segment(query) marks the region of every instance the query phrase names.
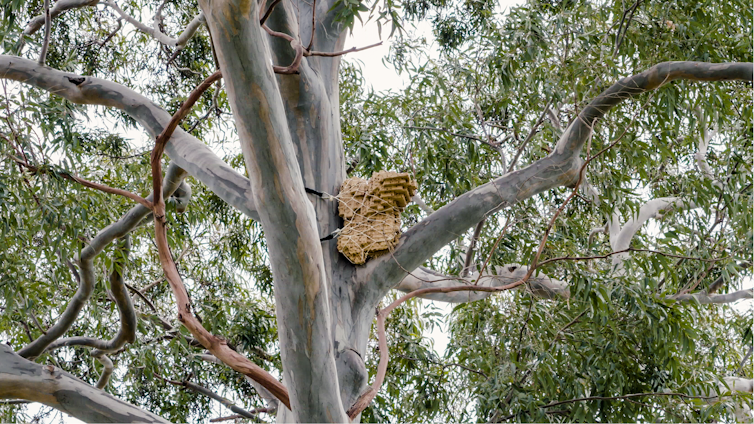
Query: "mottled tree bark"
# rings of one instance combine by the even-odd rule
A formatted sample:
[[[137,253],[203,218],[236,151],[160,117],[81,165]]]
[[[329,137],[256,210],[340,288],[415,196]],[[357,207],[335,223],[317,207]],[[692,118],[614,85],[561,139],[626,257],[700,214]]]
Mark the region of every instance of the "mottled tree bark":
[[[346,175],[340,129],[338,79],[339,57],[298,56],[291,42],[261,29],[259,2],[240,0],[200,0],[200,7],[209,27],[236,124],[249,178],[244,178],[214,155],[202,142],[178,129],[165,149],[174,164],[188,172],[232,206],[261,223],[265,233],[274,280],[276,306],[284,383],[290,396],[291,411],[279,404],[279,422],[348,422],[346,412],[367,388],[366,349],[376,305],[393,288],[409,292],[419,288],[465,286],[476,277],[445,277],[419,267],[436,252],[490,214],[552,188],[576,185],[584,161],[580,154],[595,122],[617,103],[676,79],[703,80],[752,80],[752,64],[663,63],[637,75],[623,79],[594,99],[563,133],[549,156],[472,190],[427,217],[404,234],[394,252],[355,267],[337,252],[335,240],[319,240],[342,226],[336,203],[306,194],[305,188],[336,194]],[[11,56],[0,56],[0,75],[53,92],[74,102],[118,107],[138,121],[154,137],[161,133],[171,116],[144,97],[118,84],[37,66],[35,62]],[[316,17],[312,23],[312,1],[280,2],[265,23],[274,31],[288,35],[297,44],[332,53],[343,48],[344,31],[334,19],[333,1],[316,1]],[[537,274],[528,284],[532,293],[549,298],[569,295],[566,284]],[[526,273],[526,267],[498,270],[497,276],[483,275],[479,282],[484,287],[500,287]],[[87,418],[103,421],[129,410],[121,404],[107,404],[102,392],[86,392],[85,397],[110,406]],[[490,294],[468,291],[433,294],[435,299],[453,302],[473,301]],[[2,362],[2,357],[19,358],[4,350],[0,355],[0,370],[31,369],[38,366],[21,358]],[[65,332],[66,328],[22,353],[32,358]],[[272,65],[283,66],[298,62],[297,74],[275,76]],[[58,409],[69,411],[53,395],[43,400]],[[40,401],[37,395],[24,392],[14,397]],[[0,372],[0,394],[7,396],[7,386]],[[142,415],[141,421],[151,420],[151,415]]]

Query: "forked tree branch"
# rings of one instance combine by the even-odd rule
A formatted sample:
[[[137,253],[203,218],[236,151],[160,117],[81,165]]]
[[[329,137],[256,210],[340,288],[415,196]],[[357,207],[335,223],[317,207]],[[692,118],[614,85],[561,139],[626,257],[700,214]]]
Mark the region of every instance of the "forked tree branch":
[[[167,35],[159,30],[158,27],[150,27],[134,18],[124,11],[112,0],[107,0],[103,3],[111,8],[123,19],[134,26],[140,31],[151,36],[159,42],[165,45],[182,49],[195,33],[204,21],[204,17],[202,13],[197,14],[178,37],[174,38]]]
[[[161,133],[171,118],[169,114],[145,97],[126,87],[119,84],[93,77],[87,77],[39,66],[36,62],[14,56],[0,55],[0,78],[14,80],[45,90],[79,104],[93,104],[117,108],[126,113],[142,125],[153,138]],[[249,180],[237,172],[213,153],[204,143],[180,129],[176,129],[166,150],[172,161],[200,181],[227,203],[254,220],[260,219],[253,201]]]
[[[114,352],[122,348],[125,344],[134,342],[137,324],[135,311],[130,297],[127,291],[123,276],[126,264],[124,259],[126,259],[130,250],[130,237],[125,235],[121,247],[122,255],[114,252],[113,267],[110,276],[111,293],[115,301],[119,314],[120,328],[117,334],[110,340],[103,340],[95,338],[82,336],[59,339],[49,345],[46,350],[51,351],[66,346],[84,346],[96,348],[92,353],[92,357],[99,357],[107,353]]]
[[[673,80],[680,79],[695,81],[716,81],[737,80],[752,81],[754,72],[751,63],[716,64],[696,62],[663,62],[637,75],[622,79],[590,102],[564,132],[550,155],[518,171],[510,173],[466,193],[437,211],[404,233],[393,253],[368,262],[364,268],[358,270],[360,281],[371,281],[364,289],[369,304],[376,305],[386,292],[405,276],[405,270],[415,269],[436,252],[480,220],[484,216],[550,189],[563,185],[572,186],[578,181],[582,162],[579,156],[586,141],[591,134],[594,123],[613,107],[625,100],[655,89]]]
[[[203,13],[199,13],[186,27],[178,37],[174,38],[167,35],[160,31],[157,27],[149,27],[131,16],[124,11],[112,0],[106,0],[103,3],[113,9],[121,18],[131,24],[138,30],[153,37],[159,42],[168,46],[175,47],[180,50],[184,47],[193,36],[204,21]],[[50,27],[51,21],[61,14],[69,10],[95,6],[100,3],[100,0],[58,0],[49,12],[50,14],[44,13],[32,19],[27,25],[23,33],[23,37],[27,37],[32,35],[38,31],[49,20],[48,28]],[[17,48],[19,55],[25,43],[22,37]],[[49,43],[49,36],[47,28],[44,39]],[[108,39],[113,36],[114,32],[106,38]],[[40,61],[44,56],[40,54]],[[117,28],[120,29],[120,22]],[[43,51],[47,51],[44,48],[43,42]],[[162,11],[158,9],[158,14]]]
[[[148,215],[151,210],[141,205],[137,205],[132,208],[116,222],[101,230],[97,234],[79,254],[80,278],[78,289],[55,324],[47,332],[19,351],[18,354],[24,358],[33,359],[40,355],[49,345],[66,333],[76,319],[90,297],[94,288],[95,280],[95,275],[93,263],[95,257],[105,249],[113,240],[126,236],[141,223],[142,219]],[[164,195],[170,195],[178,186],[186,174],[184,170],[172,164],[166,173],[164,187]]]

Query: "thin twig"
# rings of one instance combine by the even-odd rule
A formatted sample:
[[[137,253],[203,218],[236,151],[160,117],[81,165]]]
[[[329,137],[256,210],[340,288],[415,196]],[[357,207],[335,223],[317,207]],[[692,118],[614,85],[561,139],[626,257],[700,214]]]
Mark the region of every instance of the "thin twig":
[[[273,2],[268,8],[266,12],[260,19],[260,25],[264,25],[267,20],[273,11],[276,5],[282,1],[283,0],[274,0]]]
[[[512,158],[507,171],[508,173],[512,172],[522,152],[531,139],[532,139],[537,132],[537,130],[544,120],[547,114],[549,108],[553,101],[551,98],[547,103],[539,117],[524,140],[519,146],[513,158]]]
[[[616,37],[616,43],[614,49],[613,56],[615,56],[623,41],[626,33],[631,22],[635,11],[638,7],[641,0],[637,0],[634,4],[624,11]],[[626,21],[626,15],[629,15],[628,19]],[[625,26],[623,25],[625,20]]]
[[[617,400],[628,399],[636,397],[651,396],[675,396],[687,399],[716,399],[718,396],[697,396],[671,392],[672,393],[660,392],[651,392],[649,393],[637,393],[625,395],[605,397],[601,396],[595,396],[572,399],[564,401],[554,402],[541,407],[544,408],[548,408],[564,404],[584,401],[599,400]]]
[[[154,375],[163,380],[171,384],[183,387],[183,388],[188,389],[211,398],[221,403],[227,408],[243,417],[257,421],[259,420],[256,414],[256,410],[252,411],[248,411],[235,405],[229,400],[212,391],[207,388],[189,381],[190,376],[182,381],[171,380],[164,377],[155,372]]]
[[[125,286],[130,290],[136,294],[156,313],[158,312],[154,304],[139,290],[131,285],[126,283]]]
[[[359,48],[355,47],[346,50],[335,52],[327,52],[311,51],[307,50],[304,52],[304,56],[316,56],[331,57],[335,57],[351,53],[357,52],[376,47],[382,45],[382,41],[374,44]]]
[[[49,45],[51,32],[51,23],[50,4],[50,0],[44,0],[45,16],[45,31],[44,38],[40,53],[40,56],[38,60],[38,63],[43,66],[45,65],[45,60]]]
[[[461,272],[460,277],[466,277],[469,275],[474,258],[476,244],[478,240],[486,220],[486,217],[479,222],[475,228],[474,232],[470,241],[470,244],[467,250],[464,263],[464,267]]]
[[[746,363],[751,356],[754,349],[754,344],[752,347],[751,346],[741,362],[737,372],[740,375],[745,375],[743,372],[744,367]]]
[[[538,266],[539,267],[552,262],[569,260],[572,261],[583,261],[599,259],[603,259],[617,254],[629,252],[643,252],[657,254],[668,257],[685,259],[690,260],[695,260],[705,262],[715,262],[727,259],[730,257],[714,258],[708,258],[692,257],[674,254],[648,249],[642,249],[628,248],[623,250],[611,252],[606,254],[586,257],[574,257],[568,256],[552,258],[541,262]]]
[[[119,195],[130,199],[150,209],[152,208],[152,203],[137,194],[121,189],[115,188],[102,184],[89,181],[66,172],[58,172],[54,172],[54,175],[58,175],[64,178],[78,183],[86,187],[98,190],[106,193]],[[10,156],[15,162],[34,173],[46,174],[51,172],[44,168],[35,166],[15,156]]]

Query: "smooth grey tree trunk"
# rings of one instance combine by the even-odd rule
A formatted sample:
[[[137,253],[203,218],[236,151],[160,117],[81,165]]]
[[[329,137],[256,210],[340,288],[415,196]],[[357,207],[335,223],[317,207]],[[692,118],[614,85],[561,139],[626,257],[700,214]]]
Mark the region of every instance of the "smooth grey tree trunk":
[[[427,283],[409,280],[399,286],[409,270],[417,269],[436,252],[490,214],[555,187],[576,185],[582,168],[581,151],[596,121],[617,103],[676,79],[703,80],[752,80],[752,64],[662,63],[638,75],[623,79],[592,101],[563,133],[550,156],[472,190],[432,214],[404,234],[394,252],[355,267],[336,250],[336,240],[319,240],[342,226],[335,202],[307,194],[305,188],[335,194],[346,176],[340,127],[338,77],[339,58],[310,56],[296,59],[292,42],[268,34],[259,24],[260,6],[256,0],[200,0],[200,6],[210,31],[229,97],[249,177],[245,178],[220,160],[198,140],[178,129],[165,149],[172,162],[194,176],[231,205],[261,223],[266,236],[274,282],[283,375],[293,410],[278,405],[278,422],[349,422],[346,412],[367,388],[368,378],[364,360],[375,309],[383,297],[394,288],[409,290]],[[30,60],[0,55],[0,75],[51,91],[76,103],[97,104],[119,108],[134,117],[153,137],[160,133],[171,116],[142,96],[117,84],[40,67]],[[9,396],[7,382],[25,380],[18,376],[30,372],[29,380],[50,386],[44,398],[25,392],[13,396],[46,403],[87,421],[129,420],[156,421],[160,418],[119,402],[64,373],[56,372],[78,398],[74,406],[60,401],[40,367],[0,347],[0,396]],[[312,36],[311,5],[307,0],[282,1],[265,24],[307,47]],[[334,19],[333,0],[316,2],[317,12],[312,51],[334,52],[343,48],[344,30]],[[568,293],[563,283],[540,276],[543,293],[551,295]],[[297,75],[274,75],[271,64],[283,67],[300,59]],[[439,294],[436,300],[469,301],[485,296]],[[91,414],[82,410],[81,404],[99,407]],[[507,280],[501,276],[486,283],[493,285]]]

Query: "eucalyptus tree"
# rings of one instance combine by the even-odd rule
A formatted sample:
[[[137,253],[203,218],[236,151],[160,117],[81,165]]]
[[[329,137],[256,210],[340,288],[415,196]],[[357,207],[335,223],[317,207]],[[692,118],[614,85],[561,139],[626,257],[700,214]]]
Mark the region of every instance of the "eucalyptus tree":
[[[744,417],[752,388],[745,349],[751,345],[750,317],[724,305],[753,295],[735,287],[750,265],[751,247],[751,10],[742,4],[534,2],[502,15],[492,2],[243,1],[139,2],[60,0],[54,4],[11,2],[3,5],[5,55],[0,56],[4,93],[2,201],[3,236],[2,331],[7,345],[0,346],[0,397],[42,403],[89,422],[195,421],[204,418],[217,400],[242,418],[310,422],[365,420],[699,420]],[[406,228],[394,250],[356,266],[337,251],[339,187],[348,176],[368,176],[379,170],[410,172],[420,191],[404,214]],[[359,15],[371,15],[395,35],[390,61],[412,81],[402,93],[376,93],[364,90],[356,68],[342,63],[347,33]],[[444,359],[433,356],[421,334],[426,323],[414,297],[457,303],[451,323],[451,342]],[[431,19],[441,54],[432,56],[406,29],[413,20]],[[6,407],[9,419],[24,413],[14,402]],[[662,220],[655,231],[641,231],[649,220]]]

